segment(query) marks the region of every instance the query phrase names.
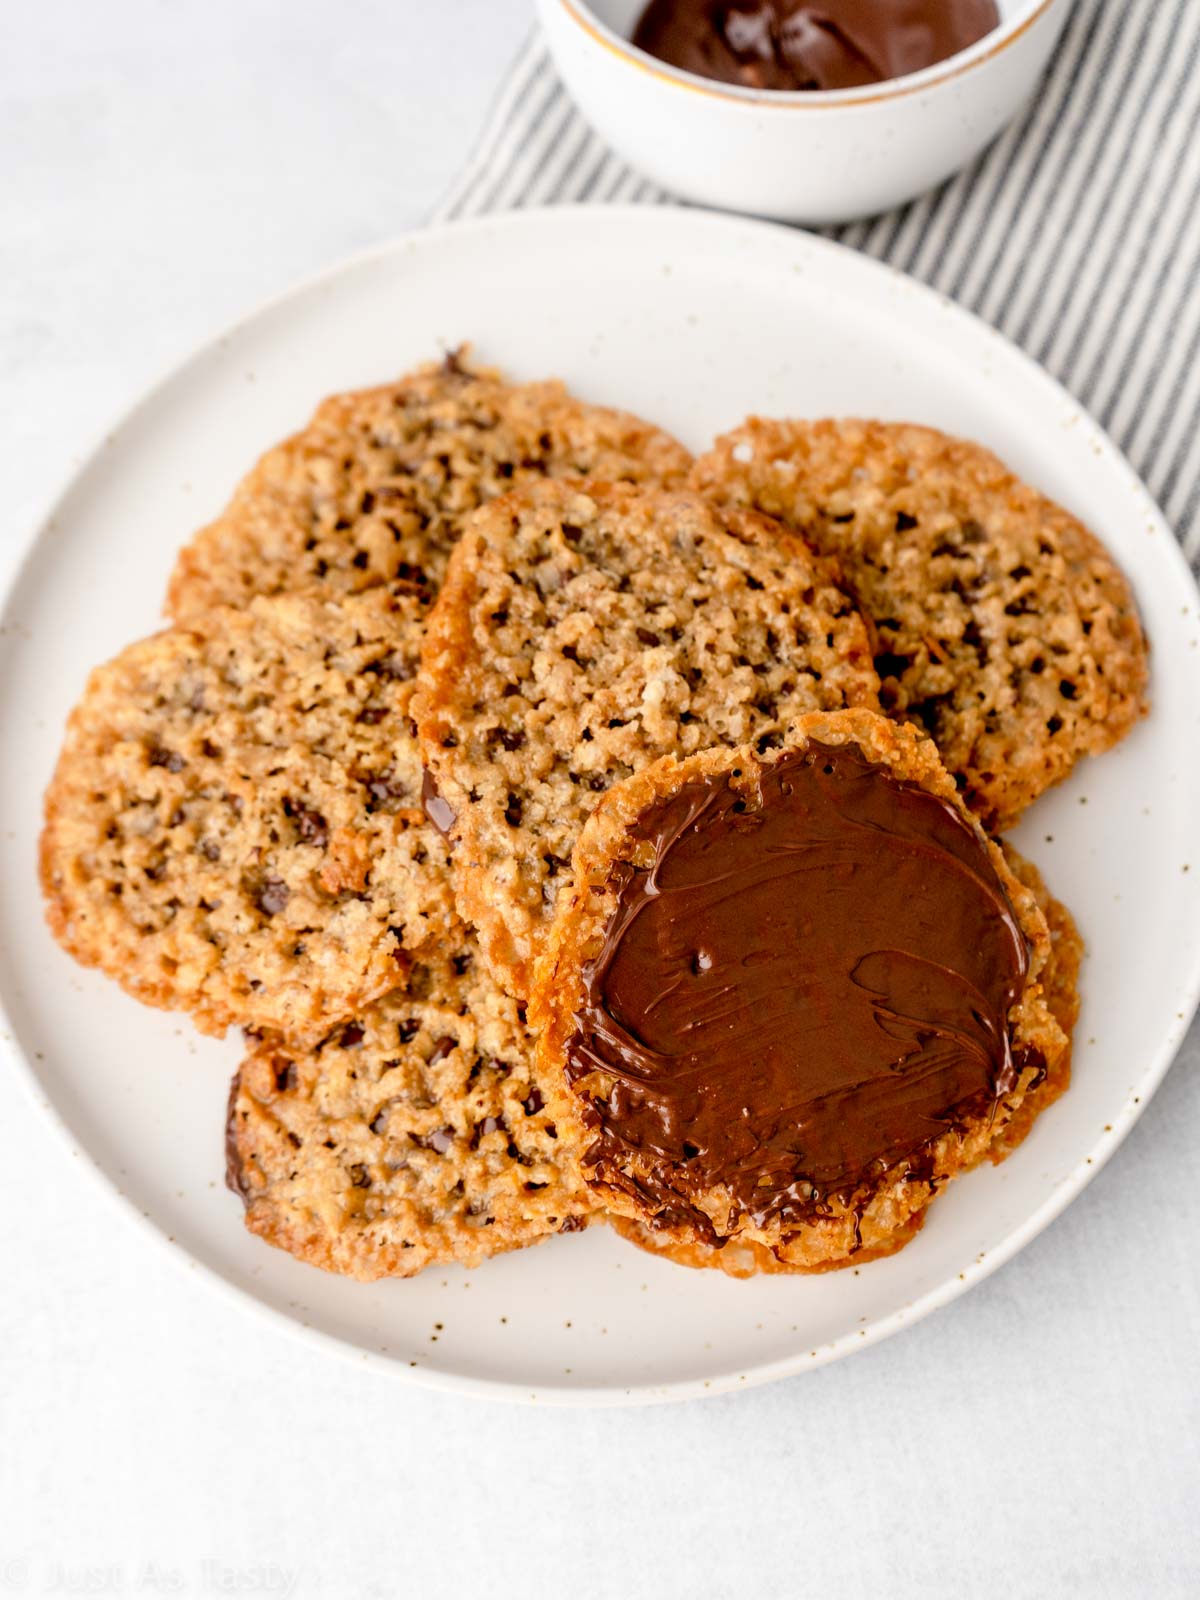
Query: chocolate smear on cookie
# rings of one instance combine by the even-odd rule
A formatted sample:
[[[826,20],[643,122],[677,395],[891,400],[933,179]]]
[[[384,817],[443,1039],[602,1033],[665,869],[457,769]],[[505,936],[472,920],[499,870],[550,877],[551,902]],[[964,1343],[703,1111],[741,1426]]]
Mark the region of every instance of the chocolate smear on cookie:
[[[1025,939],[981,838],[948,802],[870,762],[856,746],[811,744],[760,769],[753,791],[739,791],[724,773],[692,781],[644,811],[634,831],[639,864],[617,863],[610,885],[617,898],[600,950],[584,968],[584,994],[567,1054],[567,1079],[585,1094],[585,1120],[595,1138],[584,1159],[602,1182],[638,1192],[662,1227],[688,1222],[713,1241],[712,1220],[691,1198],[723,1187],[730,1199],[730,1219],[796,1226],[901,1162],[916,1170],[930,1141],[987,1110],[1018,1083],[1007,1015],[1024,990],[1029,960]],[[646,1176],[629,1176],[631,1152]]]

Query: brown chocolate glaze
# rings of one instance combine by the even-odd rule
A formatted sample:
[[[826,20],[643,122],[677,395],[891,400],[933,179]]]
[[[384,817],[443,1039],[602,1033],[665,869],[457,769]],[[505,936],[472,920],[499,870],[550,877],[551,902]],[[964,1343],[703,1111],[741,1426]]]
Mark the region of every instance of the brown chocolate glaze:
[[[857,747],[813,744],[760,768],[749,800],[724,775],[693,781],[643,814],[633,837],[653,845],[653,866],[615,868],[616,905],[598,956],[584,968],[584,993],[567,1053],[567,1082],[579,1088],[593,1141],[585,1159],[599,1180],[638,1194],[662,1227],[686,1222],[711,1242],[714,1230],[690,1197],[723,1184],[732,1196],[733,1218],[791,1226],[820,1215],[832,1196],[843,1200],[899,1162],[921,1173],[931,1141],[1013,1090],[1020,1067],[1010,1045],[1007,1016],[1024,989],[1029,955],[1021,929],[981,840],[952,805],[867,760]],[[647,1179],[630,1177],[629,1157],[651,1168]]]
[[[652,0],[638,22],[632,42],[644,51],[676,67],[718,81],[766,90],[826,90],[856,87],[915,73],[967,48],[996,27],[1001,20],[994,0],[745,0]]]

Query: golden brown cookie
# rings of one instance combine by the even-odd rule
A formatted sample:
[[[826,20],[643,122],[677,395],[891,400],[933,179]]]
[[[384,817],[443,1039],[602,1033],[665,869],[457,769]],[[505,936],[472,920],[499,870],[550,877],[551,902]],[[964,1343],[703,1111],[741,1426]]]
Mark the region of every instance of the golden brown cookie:
[[[569,1146],[560,1138],[539,1087],[522,1008],[489,980],[464,928],[413,960],[402,985],[307,1050],[268,1037],[247,1057],[232,1085],[227,1132],[228,1179],[245,1203],[249,1230],[308,1263],[361,1279],[412,1275],[432,1264],[476,1264],[486,1257],[585,1226],[594,1205]]]
[[[72,717],[47,800],[40,864],[50,924],[64,948],[86,965],[99,966],[146,1004],[189,1010],[200,1028],[219,1033],[231,1022],[311,1038],[395,986],[408,952],[444,936],[455,923],[443,842],[422,816],[420,764],[408,711],[426,602],[420,594],[379,589],[339,604],[299,595],[256,600],[246,611],[225,609],[138,643],[95,671]]]
[[[818,549],[841,559],[849,586],[878,629],[877,664],[885,708],[928,729],[973,810],[992,828],[1008,827],[1042,791],[1064,778],[1081,755],[1101,753],[1117,742],[1146,710],[1147,648],[1130,588],[1108,552],[1074,517],[1013,476],[992,454],[973,444],[915,425],[860,421],[778,421],[750,418],[697,462],[692,482],[707,492],[780,518],[800,530]]]
[[[189,621],[217,604],[244,606],[252,596],[319,586],[331,594],[352,592],[400,578],[435,591],[464,514],[515,484],[549,474],[670,483],[683,481],[692,458],[674,439],[634,416],[579,401],[557,381],[511,386],[496,373],[452,356],[383,387],[329,397],[305,429],[266,453],[238,488],[228,508],[182,551],[170,583],[167,609],[177,621]]]
[[[1035,897],[965,809],[930,740],[873,712],[849,710],[798,718],[786,748],[761,755],[751,746],[659,761],[613,788],[585,826],[537,973],[530,1011],[545,1080],[558,1086],[557,1127],[583,1151],[584,1174],[604,1207],[662,1235],[668,1250],[735,1246],[735,1270],[762,1268],[767,1253],[783,1267],[817,1270],[886,1253],[906,1241],[939,1187],[989,1154],[1033,1088],[1057,1069],[1068,1044],[1042,993],[1052,938]]]
[[[764,753],[780,743],[792,718],[808,709],[877,704],[869,635],[859,612],[836,584],[836,570],[766,518],[737,510],[721,511],[698,495],[612,486],[545,483],[508,495],[475,515],[456,549],[427,631],[415,708],[425,762],[441,798],[440,816],[455,843],[453,859],[459,910],[478,927],[484,954],[520,994],[528,993],[530,965],[568,875],[571,850],[585,819],[608,786],[658,757],[747,742]]]

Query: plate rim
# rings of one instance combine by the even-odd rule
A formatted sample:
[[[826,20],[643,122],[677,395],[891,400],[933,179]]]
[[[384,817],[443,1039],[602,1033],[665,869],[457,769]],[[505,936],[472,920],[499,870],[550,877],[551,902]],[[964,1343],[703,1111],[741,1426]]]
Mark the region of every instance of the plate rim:
[[[11,1060],[29,1101],[108,1201],[163,1251],[178,1271],[193,1273],[230,1304],[247,1311],[299,1343],[325,1350],[343,1360],[431,1390],[512,1403],[595,1408],[668,1403],[751,1389],[827,1365],[877,1344],[953,1302],[1012,1259],[1060,1216],[1120,1148],[1170,1070],[1200,1005],[1200,943],[1198,939],[1175,1016],[1135,1080],[1116,1119],[1031,1213],[979,1258],[895,1310],[812,1351],[801,1351],[739,1372],[731,1370],[665,1384],[570,1386],[551,1382],[539,1388],[423,1364],[413,1367],[292,1317],[176,1241],[125,1192],[74,1131],[22,1044],[0,985],[0,1057]],[[530,207],[423,225],[347,255],[265,297],[175,358],[103,427],[95,431],[32,518],[18,556],[0,590],[0,629],[4,628],[41,545],[67,501],[107,447],[123,433],[191,368],[264,318],[351,273],[450,236],[513,230],[584,218],[588,221],[671,219],[671,226],[737,234],[766,234],[788,243],[796,253],[854,259],[857,269],[876,274],[937,305],[951,324],[965,325],[1020,371],[1023,378],[1049,391],[1076,420],[1086,421],[1130,489],[1140,494],[1161,538],[1154,546],[1199,599],[1198,583],[1162,510],[1121,449],[1088,410],[1054,376],[1002,332],[937,289],[853,247],[786,224],[695,207],[573,204]]]

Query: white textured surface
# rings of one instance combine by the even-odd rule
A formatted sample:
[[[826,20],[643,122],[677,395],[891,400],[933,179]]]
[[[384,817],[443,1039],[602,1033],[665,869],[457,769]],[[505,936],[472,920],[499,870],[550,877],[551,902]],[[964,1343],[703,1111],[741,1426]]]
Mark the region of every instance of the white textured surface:
[[[877,1350],[772,1390],[662,1411],[560,1414],[484,1406],[401,1388],[289,1342],[179,1276],[96,1196],[7,1076],[0,1080],[0,1216],[0,1592],[206,1593],[259,1591],[287,1571],[295,1595],[826,1595],[1186,1595],[1199,1585],[1200,1400],[1195,1379],[1197,1196],[1192,1180],[1200,1098],[1196,1036],[1123,1150],[1049,1233],[960,1304]],[[421,220],[464,157],[488,94],[526,25],[521,0],[339,5],[226,0],[205,5],[60,2],[0,12],[0,490],[0,561],[9,564],[39,508],[94,435],[162,367],[257,298],[312,268]]]

